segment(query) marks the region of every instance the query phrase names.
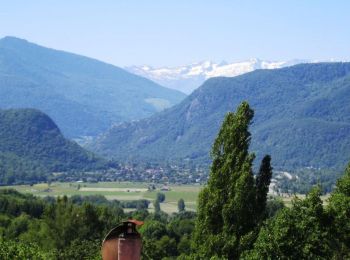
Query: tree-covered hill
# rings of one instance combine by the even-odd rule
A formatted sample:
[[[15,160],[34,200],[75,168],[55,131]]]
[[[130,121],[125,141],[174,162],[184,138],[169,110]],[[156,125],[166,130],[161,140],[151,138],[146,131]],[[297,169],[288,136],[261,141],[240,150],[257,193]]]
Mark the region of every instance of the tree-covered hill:
[[[37,110],[31,109],[12,109],[10,110],[0,110],[0,184],[9,184],[21,181],[33,181],[44,180],[48,173],[73,170],[80,171],[105,168],[108,163],[84,149],[74,142],[65,139],[56,125],[48,116]]]
[[[274,70],[259,70],[236,77],[230,78],[213,78],[208,80],[181,103],[165,111],[148,118],[135,122],[121,124],[113,127],[105,134],[99,137],[92,146],[97,153],[120,159],[171,161],[181,161],[189,159],[206,164],[209,160],[209,151],[220,124],[226,113],[233,110],[243,100],[247,100],[256,113],[251,129],[252,135],[252,142],[251,151],[256,153],[259,159],[264,154],[271,154],[275,168],[293,169],[304,167],[329,168],[342,168],[350,158],[350,63],[321,63],[317,64],[302,64],[286,68]]]
[[[149,80],[132,74],[118,67],[89,58],[65,52],[47,48],[13,37],[0,38],[0,108],[6,109],[13,108],[36,108],[48,114],[59,126],[65,135],[72,137],[77,137],[87,135],[96,135],[108,129],[113,123],[143,118],[179,102],[185,97],[183,93],[163,87]]]

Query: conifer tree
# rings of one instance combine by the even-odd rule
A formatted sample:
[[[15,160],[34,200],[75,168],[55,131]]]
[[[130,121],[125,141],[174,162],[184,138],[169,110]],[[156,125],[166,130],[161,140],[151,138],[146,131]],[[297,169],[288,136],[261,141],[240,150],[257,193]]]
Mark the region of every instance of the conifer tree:
[[[221,128],[212,148],[212,163],[209,180],[207,186],[199,193],[198,208],[198,215],[195,228],[193,248],[196,253],[196,257],[202,259],[209,259],[214,256],[231,259],[238,258],[250,236],[256,222],[256,191],[255,182],[252,171],[252,162],[255,156],[248,151],[251,138],[251,135],[248,129],[254,114],[253,110],[249,106],[248,102],[243,102],[237,109],[236,113],[231,112],[226,115]]]
[[[257,216],[263,218],[265,218],[266,214],[265,210],[266,208],[266,204],[267,194],[269,190],[269,187],[272,175],[271,159],[270,155],[265,155],[261,163],[260,167],[259,172],[256,178],[256,206]]]
[[[178,200],[178,211],[181,212],[185,211],[185,203],[183,199],[182,198]]]

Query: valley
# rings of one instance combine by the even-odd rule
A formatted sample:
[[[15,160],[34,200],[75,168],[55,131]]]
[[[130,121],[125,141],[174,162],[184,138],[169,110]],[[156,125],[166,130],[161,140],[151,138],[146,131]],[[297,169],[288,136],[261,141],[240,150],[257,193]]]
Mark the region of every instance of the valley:
[[[26,1],[13,0],[1,2],[0,25],[0,260],[173,260],[350,259],[350,62],[349,1],[201,1]]]
[[[0,40],[0,109],[23,108],[32,108],[40,110],[50,116],[59,126],[64,135],[70,138],[80,138],[86,136],[95,136],[108,129],[114,124],[144,118],[180,102],[186,95],[181,92],[163,87],[145,78],[130,73],[116,66],[98,60],[75,54],[44,47],[16,37],[5,37]]]
[[[178,204],[179,199],[184,199],[186,208],[185,210],[196,211],[198,195],[203,186],[198,184],[189,184],[185,185],[173,184],[167,185],[144,182],[103,182],[95,183],[73,182],[66,183],[62,182],[54,182],[50,183],[40,183],[32,185],[22,185],[2,186],[0,189],[8,189],[10,188],[22,193],[35,195],[43,198],[48,196],[51,197],[66,196],[70,197],[76,195],[85,197],[92,196],[103,196],[107,199],[113,201],[113,200],[124,201],[147,200],[154,203],[157,193],[161,193],[165,194],[165,201],[160,204],[160,209],[168,214],[170,214],[178,212]],[[282,199],[286,206],[290,207],[294,194],[281,194],[277,197]],[[329,197],[329,193],[321,197],[326,204]],[[148,207],[149,212],[153,212],[154,208],[152,203],[150,203]],[[296,196],[302,199],[305,198],[305,194],[296,194]],[[125,211],[132,211],[136,208],[124,208]],[[149,187],[154,185],[155,190],[150,190]]]
[[[165,194],[165,201],[161,203],[161,210],[169,214],[174,213],[178,211],[178,206],[177,204],[179,199],[184,199],[187,210],[196,210],[196,203],[199,191],[203,187],[199,185],[166,185],[166,190],[164,190],[164,185],[148,183],[118,182],[83,183],[79,182],[64,183],[60,182],[54,182],[49,185],[46,183],[40,183],[32,185],[24,185],[6,186],[0,187],[0,189],[6,189],[11,188],[23,193],[30,194],[41,197],[51,196],[56,197],[65,195],[70,197],[75,195],[84,196],[100,195],[110,200],[127,201],[142,200],[144,199],[153,202],[156,198],[157,193],[161,192]],[[152,202],[149,206],[150,212],[154,212]],[[155,185],[154,190],[149,190],[150,185]],[[125,210],[127,211],[136,210],[126,208]]]

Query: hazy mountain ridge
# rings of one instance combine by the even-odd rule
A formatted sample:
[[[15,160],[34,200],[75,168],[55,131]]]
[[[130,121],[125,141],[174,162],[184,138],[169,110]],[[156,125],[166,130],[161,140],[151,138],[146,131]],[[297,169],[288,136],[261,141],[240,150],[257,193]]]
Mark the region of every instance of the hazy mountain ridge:
[[[135,122],[123,124],[114,127],[98,139],[92,147],[99,153],[121,160],[173,161],[190,159],[199,162],[208,162],[210,148],[226,112],[235,110],[236,106],[243,100],[247,100],[255,111],[254,122],[252,126],[252,151],[256,152],[259,159],[265,153],[271,154],[275,166],[288,169],[301,167],[342,168],[349,159],[350,149],[350,95],[350,63],[322,63],[318,64],[302,64],[287,68],[272,70],[259,70],[232,78],[213,78],[208,80],[181,103],[165,111],[146,119]]]
[[[115,66],[82,56],[43,47],[18,38],[6,37],[0,40],[0,108],[21,108],[32,107],[43,111],[53,118],[65,134],[71,137],[86,135],[95,135],[109,128],[112,123],[143,118],[172,105],[177,103],[185,97],[183,93],[163,87],[147,79],[135,75]]]
[[[177,67],[165,67],[155,68],[151,66],[143,65],[145,66],[134,66],[126,67],[127,70],[138,75],[148,78],[162,85],[188,93],[190,93],[204,82],[208,78],[224,76],[228,77],[232,77],[236,76],[259,69],[275,69],[295,65],[301,63],[306,63],[310,61],[306,60],[275,61],[265,61],[258,59],[252,59],[244,61],[227,63],[227,62],[216,63],[211,61],[205,61]]]
[[[107,162],[97,157],[84,149],[77,144],[64,138],[56,124],[45,114],[37,110],[31,109],[13,109],[9,110],[0,110],[0,183],[12,183],[16,181],[40,181],[53,172],[68,171],[74,170],[80,171],[105,168],[107,166]]]

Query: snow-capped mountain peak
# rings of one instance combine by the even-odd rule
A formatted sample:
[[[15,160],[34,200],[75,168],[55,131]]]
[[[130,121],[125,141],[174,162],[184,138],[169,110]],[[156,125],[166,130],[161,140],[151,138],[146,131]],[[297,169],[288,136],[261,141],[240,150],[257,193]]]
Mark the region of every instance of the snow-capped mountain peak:
[[[210,61],[204,61],[187,65],[175,67],[168,67],[154,68],[147,65],[126,67],[127,70],[133,73],[150,79],[164,86],[171,88],[176,89],[188,94],[201,85],[208,78],[221,76],[232,77],[240,75],[258,69],[275,69],[294,65],[300,63],[309,62],[305,60],[277,61],[265,61],[255,58],[244,61],[228,63],[226,62],[217,63]]]

